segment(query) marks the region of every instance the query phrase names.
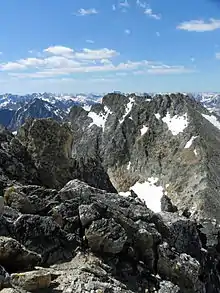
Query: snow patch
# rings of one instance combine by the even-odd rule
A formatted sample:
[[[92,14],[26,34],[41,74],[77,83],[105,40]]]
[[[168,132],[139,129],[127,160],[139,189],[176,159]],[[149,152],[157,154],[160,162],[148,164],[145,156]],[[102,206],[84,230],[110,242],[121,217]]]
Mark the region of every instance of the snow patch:
[[[122,118],[122,119],[119,120],[120,124],[121,124],[123,123],[126,116],[131,112],[133,105],[135,101],[135,99],[131,97],[130,96],[129,101],[126,107],[125,112]]]
[[[220,129],[220,123],[217,119],[216,116],[213,115],[209,116],[211,115],[202,114],[202,116],[217,128]]]
[[[53,108],[50,106],[52,105],[46,104],[44,105],[47,110],[49,111],[53,111]]]
[[[15,132],[12,132],[13,135],[17,135],[17,131],[13,131]]]
[[[127,166],[127,170],[130,170],[131,164],[130,160]]]
[[[0,108],[8,107],[6,106],[11,102],[9,101],[5,101],[0,104]]]
[[[198,153],[196,149],[194,151],[195,156],[198,156]]]
[[[183,114],[185,115],[179,116],[176,115],[174,116],[172,118],[168,112],[167,115],[163,118],[162,119],[163,122],[167,124],[168,128],[172,133],[173,135],[177,135],[182,132],[184,131],[184,130],[188,125],[188,120],[187,113]]]
[[[158,120],[162,117],[161,116],[159,113],[156,113],[155,116]]]
[[[194,140],[195,139],[199,136],[192,136],[191,138],[186,144],[184,148],[186,149],[190,148]]]
[[[148,208],[157,213],[162,211],[161,210],[161,199],[163,195],[163,188],[162,186],[158,186],[154,185],[158,182],[159,179],[154,177],[150,177],[144,182],[143,183],[137,182],[131,187],[130,186],[130,190],[133,190],[138,196],[141,199],[145,202]],[[119,194],[126,197],[130,195],[130,191],[126,191],[128,192],[120,192]]]
[[[90,105],[85,105],[87,104],[83,105],[83,107],[82,107],[85,111],[89,112],[90,111],[92,106]]]
[[[119,192],[119,195],[126,197],[130,196],[131,194],[131,192],[129,191],[125,192]]]
[[[143,126],[140,131],[141,131],[141,136],[142,136],[150,129],[146,126]]]
[[[110,113],[111,115],[112,113],[105,105],[104,110],[106,112],[102,112],[98,114],[95,114],[97,113],[91,111],[91,112],[88,113],[88,117],[92,118],[93,122],[90,123],[89,128],[93,125],[97,125],[98,127],[102,127],[103,131],[104,130],[106,121]]]

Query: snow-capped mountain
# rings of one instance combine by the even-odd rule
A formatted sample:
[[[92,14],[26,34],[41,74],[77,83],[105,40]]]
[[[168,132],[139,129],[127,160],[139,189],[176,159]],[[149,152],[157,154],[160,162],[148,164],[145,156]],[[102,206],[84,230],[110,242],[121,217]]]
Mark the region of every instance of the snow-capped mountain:
[[[209,111],[214,112],[219,115],[220,115],[220,93],[195,93],[197,94],[192,94],[195,99],[203,104]]]
[[[48,118],[50,117],[58,121],[62,120],[66,117],[70,110],[73,105],[79,105],[84,107],[88,107],[92,105],[101,101],[102,95],[92,94],[85,95],[85,94],[68,95],[66,94],[58,95],[50,93],[32,93],[34,94],[22,95],[18,95],[8,94],[0,95],[0,123],[11,130],[15,131],[19,127],[24,123],[26,119],[30,117],[35,118]]]
[[[26,119],[30,117],[35,118],[48,118],[50,117],[58,121],[65,119],[73,106],[78,105],[87,110],[93,105],[101,102],[104,94],[85,94],[81,93],[73,95],[69,94],[38,93],[31,93],[33,94],[21,95],[5,94],[0,96],[0,124],[14,131],[24,123]],[[220,115],[220,93],[183,93],[186,95],[195,98],[195,100],[201,103],[210,111]],[[136,96],[143,97],[153,98],[158,95],[155,93],[136,93]],[[114,94],[119,94],[121,93],[115,90]],[[129,94],[125,94],[127,97]]]

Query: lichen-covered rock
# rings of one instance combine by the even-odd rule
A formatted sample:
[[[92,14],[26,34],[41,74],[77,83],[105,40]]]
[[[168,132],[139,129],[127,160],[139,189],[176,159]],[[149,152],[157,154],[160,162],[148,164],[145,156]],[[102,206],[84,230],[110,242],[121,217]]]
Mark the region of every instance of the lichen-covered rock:
[[[43,187],[39,186],[31,185],[14,185],[5,189],[4,195],[5,203],[10,207],[15,210],[24,214],[32,214],[47,215],[51,208],[59,203],[55,199],[58,192],[54,189],[47,189]]]
[[[92,205],[80,205],[79,208],[79,215],[80,221],[83,227],[85,227],[90,224],[95,220],[97,220],[101,218],[101,216],[98,210],[97,209],[95,204],[90,204]]]
[[[37,271],[32,271],[20,273],[15,273],[11,275],[11,281],[12,285],[17,286],[31,292],[42,289],[46,289],[46,288],[50,287],[51,281],[51,275],[49,272],[42,270],[35,270]]]
[[[15,238],[26,247],[32,251],[36,252],[42,256],[42,263],[47,264],[54,263],[61,260],[70,259],[73,255],[73,251],[78,244],[76,237],[74,235],[69,241],[68,234],[63,231],[58,224],[55,223],[50,217],[46,217],[35,215],[22,215],[13,223],[12,232]]]
[[[127,239],[126,233],[122,226],[115,222],[114,219],[100,219],[102,220],[97,220],[92,222],[92,223],[87,230],[86,228],[85,235],[88,242],[88,246],[95,252],[99,251],[99,252],[116,254],[121,252],[122,251]]]
[[[29,214],[33,213],[34,210],[30,202],[27,197],[23,192],[18,192],[13,186],[11,187],[10,187],[5,190],[4,197],[5,203],[10,207],[24,214]]]

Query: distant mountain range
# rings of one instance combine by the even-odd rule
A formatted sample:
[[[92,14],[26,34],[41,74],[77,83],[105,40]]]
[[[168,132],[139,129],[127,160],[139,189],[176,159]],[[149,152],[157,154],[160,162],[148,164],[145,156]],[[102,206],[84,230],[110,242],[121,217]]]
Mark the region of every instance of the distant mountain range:
[[[74,96],[70,95],[57,95],[50,93],[32,93],[34,94],[22,95],[18,95],[8,94],[0,95],[0,123],[12,131],[16,130],[24,123],[26,119],[30,117],[35,118],[48,118],[50,117],[58,121],[65,119],[69,112],[72,106],[79,105],[87,108],[92,105],[101,101],[102,95],[90,94],[86,95],[82,94],[78,94]]]
[[[81,106],[88,110],[90,106],[100,103],[104,94],[78,94],[74,95],[66,94],[59,95],[51,93],[31,93],[33,94],[22,95],[4,94],[0,96],[0,124],[15,132],[25,121],[28,117],[37,118],[47,118],[51,117],[57,121],[61,121],[67,118],[71,108],[75,105]],[[195,98],[199,102],[200,102],[210,111],[220,115],[220,93],[190,93],[185,95]],[[158,94],[152,93],[137,93],[138,96],[142,96],[153,97]],[[116,93],[120,93],[118,90]]]

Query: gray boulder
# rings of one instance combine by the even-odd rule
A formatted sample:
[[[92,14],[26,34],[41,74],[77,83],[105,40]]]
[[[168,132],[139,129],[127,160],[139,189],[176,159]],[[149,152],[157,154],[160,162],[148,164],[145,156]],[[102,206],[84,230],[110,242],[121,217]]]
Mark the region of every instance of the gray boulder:
[[[38,254],[32,251],[28,250],[22,245],[17,241],[14,239],[2,236],[0,236],[0,262],[3,267],[8,271],[15,271],[32,269],[33,268],[40,263],[41,263],[41,256]]]

